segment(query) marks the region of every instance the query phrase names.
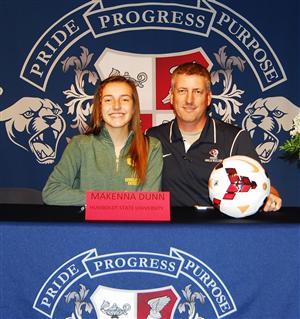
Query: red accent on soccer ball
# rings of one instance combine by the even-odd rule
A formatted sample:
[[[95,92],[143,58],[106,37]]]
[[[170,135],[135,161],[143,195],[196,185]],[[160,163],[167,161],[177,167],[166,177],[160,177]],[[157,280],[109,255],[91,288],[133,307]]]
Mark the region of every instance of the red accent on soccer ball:
[[[247,192],[251,189],[255,189],[257,186],[256,182],[252,181],[252,183],[249,178],[244,176],[238,176],[235,168],[226,168],[226,172],[227,172],[230,183],[231,183],[226,191],[226,192],[223,197],[223,199],[230,200],[232,200],[238,192]]]
[[[220,209],[220,206],[221,200],[214,198],[213,200],[213,204],[216,209]]]
[[[229,192],[225,194],[223,198],[223,199],[227,200],[231,200],[235,197],[236,193],[229,193]]]

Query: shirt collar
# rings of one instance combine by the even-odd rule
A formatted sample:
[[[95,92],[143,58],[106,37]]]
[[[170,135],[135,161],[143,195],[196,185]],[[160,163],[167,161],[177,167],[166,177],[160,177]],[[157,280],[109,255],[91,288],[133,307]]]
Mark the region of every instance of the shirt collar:
[[[107,142],[112,143],[113,143],[110,135],[109,132],[106,127],[103,126],[101,130],[99,136],[98,134],[99,139],[102,139]],[[134,135],[134,133],[131,129],[127,138],[125,145],[126,146],[131,143],[132,140]]]
[[[178,125],[176,118],[170,122],[169,138],[169,142],[171,143],[175,142],[180,141],[182,140],[182,136],[180,131]]]
[[[200,137],[199,141],[213,144],[216,143],[216,125],[215,120],[210,117],[208,117]],[[180,131],[178,125],[176,118],[170,122],[169,138],[169,142],[171,143],[179,141],[182,141],[182,136]]]

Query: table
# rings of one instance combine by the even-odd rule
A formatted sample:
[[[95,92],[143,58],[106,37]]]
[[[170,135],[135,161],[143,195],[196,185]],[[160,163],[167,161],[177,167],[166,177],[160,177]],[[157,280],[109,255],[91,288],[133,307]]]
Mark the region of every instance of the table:
[[[279,213],[266,216],[262,213],[243,220],[230,219],[217,212],[198,213],[191,209],[172,209],[172,223],[108,223],[84,222],[84,211],[79,207],[53,207],[41,205],[0,205],[0,258],[1,262],[0,275],[0,318],[10,319],[59,318],[142,318],[153,319],[155,305],[162,305],[159,314],[164,318],[192,318],[265,319],[272,318],[299,319],[300,315],[299,303],[300,299],[300,239],[299,208],[285,208]]]

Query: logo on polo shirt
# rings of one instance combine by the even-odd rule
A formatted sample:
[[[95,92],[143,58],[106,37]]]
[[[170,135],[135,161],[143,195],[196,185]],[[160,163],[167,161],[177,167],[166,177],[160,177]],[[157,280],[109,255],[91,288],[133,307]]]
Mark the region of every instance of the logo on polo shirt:
[[[238,310],[228,288],[217,273],[208,265],[196,257],[182,250],[172,247],[169,254],[131,251],[99,255],[95,248],[81,253],[66,261],[62,261],[62,265],[53,272],[44,283],[40,283],[41,287],[34,301],[33,309],[41,313],[44,317],[53,318],[78,319],[99,318],[157,319],[155,318],[173,319],[178,318],[187,319],[194,318],[210,319],[225,318]]]
[[[136,177],[126,177],[124,180],[127,185],[131,186],[135,186],[139,185],[139,179]],[[134,167],[134,163],[133,159],[129,156],[127,158],[127,165],[133,167]]]
[[[209,154],[212,156],[210,157],[217,158],[218,157],[219,151],[216,149],[211,149],[209,152]]]
[[[210,157],[207,159],[205,159],[205,162],[220,162],[223,160],[219,159],[218,158],[219,153],[218,149],[213,148],[213,150],[212,148],[209,152]]]
[[[135,177],[129,177],[125,178],[125,183],[130,186],[135,186],[139,185],[139,179]]]

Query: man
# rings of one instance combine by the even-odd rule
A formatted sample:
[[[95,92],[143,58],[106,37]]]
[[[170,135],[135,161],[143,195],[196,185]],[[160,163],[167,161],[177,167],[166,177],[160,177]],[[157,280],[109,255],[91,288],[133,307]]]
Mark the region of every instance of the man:
[[[239,128],[209,117],[207,113],[212,99],[210,75],[206,68],[197,63],[190,62],[178,66],[172,75],[171,84],[171,101],[176,117],[172,121],[150,129],[146,132],[149,136],[153,136],[159,139],[163,145],[164,163],[162,182],[162,189],[171,193],[171,206],[178,206],[211,205],[208,193],[208,180],[212,170],[220,160],[235,155],[243,155],[251,157],[259,161],[250,137],[247,132]],[[271,186],[271,193],[264,206],[264,211],[275,211],[280,209],[282,201],[276,189]]]

